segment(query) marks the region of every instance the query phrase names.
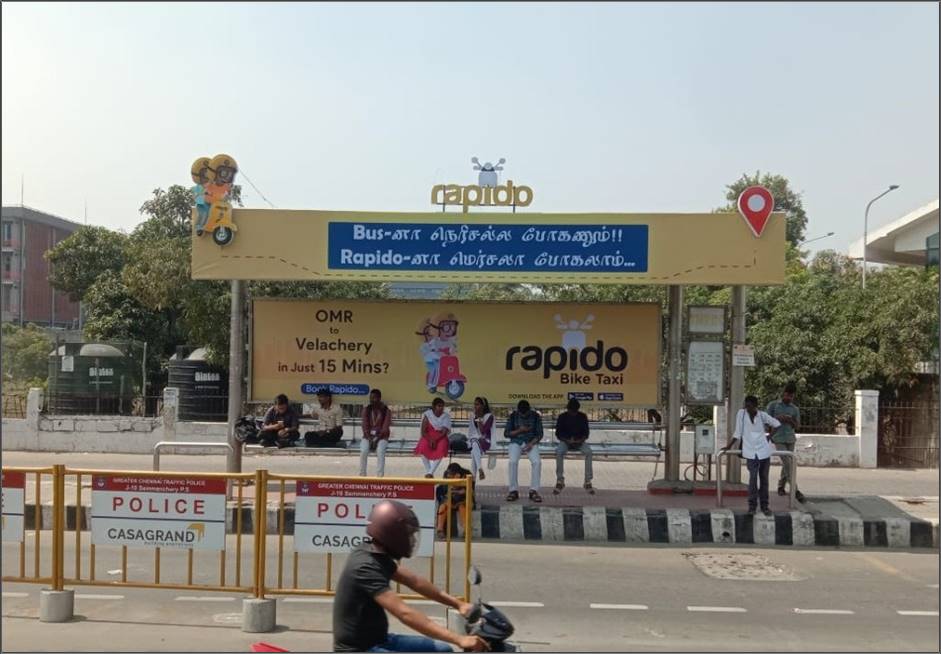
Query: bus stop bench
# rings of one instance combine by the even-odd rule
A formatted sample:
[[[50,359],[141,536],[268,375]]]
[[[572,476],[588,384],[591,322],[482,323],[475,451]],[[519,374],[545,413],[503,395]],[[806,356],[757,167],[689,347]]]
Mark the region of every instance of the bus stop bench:
[[[244,446],[244,452],[249,453],[265,452],[269,454],[290,455],[312,454],[317,455],[334,455],[359,454],[361,439],[341,440],[336,446],[318,447],[295,446],[281,449],[274,447],[265,447],[259,444],[248,444]],[[591,447],[594,457],[623,456],[653,456],[659,458],[662,451],[658,443],[613,443],[602,441],[594,442],[590,441],[586,444]],[[417,444],[417,440],[403,439],[390,439],[386,452],[386,456],[412,456]],[[509,441],[501,440],[493,443],[486,455],[490,457],[507,456]],[[556,456],[556,443],[543,441],[538,445],[541,456]],[[470,456],[470,452],[450,450],[448,458]],[[574,449],[567,454],[576,458],[582,454]]]

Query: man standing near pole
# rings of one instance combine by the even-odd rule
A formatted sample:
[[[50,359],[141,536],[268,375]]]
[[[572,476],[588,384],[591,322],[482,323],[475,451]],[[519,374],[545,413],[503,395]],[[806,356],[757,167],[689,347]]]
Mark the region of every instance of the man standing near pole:
[[[772,441],[778,450],[795,451],[796,439],[796,430],[800,425],[800,410],[794,403],[794,397],[796,393],[796,385],[790,381],[784,387],[781,398],[770,403],[767,407],[766,413],[779,421],[782,425],[772,434]],[[783,457],[782,466],[777,491],[779,496],[784,496],[786,492],[785,488],[788,483],[793,484],[793,467],[797,465],[794,457]],[[803,503],[804,497],[800,491],[795,488],[795,497],[798,501]]]

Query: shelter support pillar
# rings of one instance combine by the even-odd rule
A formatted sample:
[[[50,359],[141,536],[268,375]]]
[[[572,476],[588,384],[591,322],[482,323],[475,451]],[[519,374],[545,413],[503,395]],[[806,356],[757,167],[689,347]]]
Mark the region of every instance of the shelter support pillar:
[[[243,359],[244,355],[243,332],[243,282],[239,280],[231,280],[230,350],[229,355],[229,379],[227,440],[232,449],[227,455],[226,471],[230,473],[242,473],[242,447],[235,437],[235,425],[241,413],[243,396]]]
[[[728,402],[727,421],[727,443],[731,440],[735,425],[735,417],[739,409],[743,407],[744,397],[744,389],[745,367],[732,365],[730,369],[730,390]],[[746,308],[747,286],[732,286],[732,345],[744,345],[746,341]],[[726,467],[726,483],[741,483],[741,467],[738,459],[732,459],[731,464]]]
[[[682,355],[682,343],[683,285],[670,285],[669,290],[669,354],[667,431],[665,461],[665,480],[672,482],[680,481],[680,439]]]

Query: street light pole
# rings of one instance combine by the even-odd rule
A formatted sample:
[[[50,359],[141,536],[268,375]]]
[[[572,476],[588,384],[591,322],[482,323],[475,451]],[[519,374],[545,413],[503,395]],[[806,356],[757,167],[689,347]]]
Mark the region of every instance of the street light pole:
[[[824,235],[820,236],[800,242],[798,245],[803,245],[817,241],[834,235],[836,233],[831,231]]]
[[[890,192],[899,188],[899,185],[893,185],[874,198],[868,203],[865,211],[864,224],[863,253],[862,287],[864,290],[866,287],[867,262],[868,220],[869,211],[873,203],[875,202]]]

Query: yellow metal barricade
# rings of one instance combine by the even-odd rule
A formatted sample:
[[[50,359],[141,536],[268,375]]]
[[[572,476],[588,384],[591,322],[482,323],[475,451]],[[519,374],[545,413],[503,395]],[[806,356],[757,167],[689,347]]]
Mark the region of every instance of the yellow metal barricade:
[[[8,541],[4,543],[3,569],[2,582],[41,583],[56,588],[59,554],[56,539],[61,530],[56,528],[61,504],[55,502],[58,492],[58,467],[2,467],[2,475],[8,479],[12,476],[23,477],[23,532],[18,544]],[[54,499],[48,519],[43,519],[43,498]],[[3,513],[13,512],[18,515],[10,515],[11,520],[20,517],[16,507],[4,506]],[[16,556],[7,556],[7,547],[15,547],[18,551]],[[8,518],[4,515],[4,524]]]
[[[133,578],[129,575],[129,545],[96,546],[89,531],[86,546],[82,526],[91,529],[91,524],[84,524],[85,510],[77,509],[73,532],[67,535],[73,540],[74,559],[71,569],[71,576],[63,576],[63,583],[69,585],[110,586],[252,593],[256,591],[254,570],[257,551],[254,546],[254,526],[251,538],[253,545],[248,553],[243,545],[250,537],[244,533],[245,510],[254,500],[248,496],[254,484],[256,494],[258,473],[223,473],[65,469],[63,478],[75,481],[75,507],[83,507],[83,485],[91,486],[92,478],[178,479],[225,479],[231,485],[232,495],[226,506],[225,547],[217,552],[198,552],[191,548],[170,550],[158,547],[130,548],[137,554],[152,552],[151,562],[143,566],[152,572],[145,578]],[[212,572],[207,568],[200,581],[195,576],[203,571],[197,564],[197,557],[204,560],[215,558]],[[174,576],[167,576],[166,559],[181,565],[173,566]],[[104,578],[100,573],[104,564],[105,573],[115,579]],[[228,546],[234,540],[234,552]],[[66,535],[64,527],[62,537],[64,542]],[[88,515],[95,520],[90,509]]]
[[[452,507],[451,492],[455,487],[465,490],[465,503],[463,531],[462,582],[460,597],[466,602],[470,595],[470,584],[466,577],[471,567],[473,484],[471,478],[457,479],[338,477],[265,473],[266,479],[275,482],[269,490],[269,500],[276,502],[277,529],[273,535],[276,539],[277,553],[270,570],[264,557],[260,558],[257,587],[261,595],[296,595],[331,596],[335,594],[334,557],[333,553],[319,554],[300,554],[294,547],[289,553],[285,547],[288,519],[287,497],[299,482],[349,482],[357,484],[397,484],[435,487],[441,485],[446,487],[446,507]],[[437,580],[447,593],[451,593],[454,571],[452,525],[454,510],[445,510],[445,536],[442,542],[434,542],[432,556],[427,557],[427,577],[436,583],[436,567],[443,563],[444,571],[443,579]],[[307,568],[309,578],[315,566],[322,566],[323,574],[316,583],[305,585],[300,582],[301,557],[311,566]],[[290,582],[286,578],[286,559],[289,555],[291,568]],[[418,569],[418,558],[413,558],[407,565]],[[421,595],[403,594],[404,599],[420,599]],[[435,516],[437,521],[439,507],[435,506]],[[315,562],[319,556],[323,562]]]
[[[58,465],[49,467],[3,467],[3,473],[24,482],[24,531],[17,557],[4,556],[3,582],[42,583],[60,591],[66,586],[103,586],[249,593],[260,599],[268,595],[302,595],[331,596],[335,594],[334,554],[301,554],[292,546],[290,582],[285,571],[288,501],[291,488],[302,482],[369,484],[369,483],[445,487],[445,539],[433,543],[427,575],[435,583],[436,570],[443,562],[444,578],[437,583],[451,594],[454,570],[461,570],[462,594],[457,596],[466,601],[471,596],[467,574],[471,566],[473,483],[471,479],[429,479],[310,476],[271,474],[262,469],[252,473],[218,473],[73,469]],[[152,558],[140,568],[148,572],[145,578],[130,576],[131,556],[128,545],[98,545],[93,540],[92,480],[109,478],[149,480],[223,479],[227,482],[225,540],[223,549],[200,553],[191,548],[131,547],[134,555],[152,552]],[[451,494],[456,487],[465,490],[465,509],[463,513],[463,554],[460,567],[454,565],[455,554]],[[276,526],[272,528],[271,539],[277,539],[277,554],[269,564],[266,553],[269,544],[267,509],[270,501],[276,501]],[[315,565],[324,572],[318,581],[302,582],[304,571],[313,571]],[[197,565],[197,559],[208,560],[213,553],[217,558],[212,572]],[[42,500],[52,496],[49,518],[43,519]],[[15,561],[17,574],[7,573],[7,561]],[[251,514],[250,547],[245,519]],[[435,523],[442,507],[435,504]],[[420,595],[404,594],[405,599],[418,599]],[[317,556],[324,561],[313,563]],[[32,507],[25,499],[32,498]]]

